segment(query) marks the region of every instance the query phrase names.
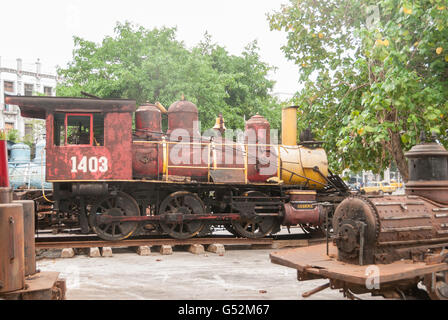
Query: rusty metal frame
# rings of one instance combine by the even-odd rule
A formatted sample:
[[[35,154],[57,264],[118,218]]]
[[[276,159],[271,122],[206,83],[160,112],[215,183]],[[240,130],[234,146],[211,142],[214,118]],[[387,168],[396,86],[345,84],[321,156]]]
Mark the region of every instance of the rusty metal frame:
[[[306,272],[322,278],[326,278],[345,282],[354,285],[365,285],[367,277],[369,276],[359,270],[365,270],[366,266],[345,263],[337,260],[337,252],[335,246],[330,246],[330,257],[325,254],[325,244],[319,244],[314,246],[273,252],[270,255],[271,262],[275,264],[281,265],[295,269],[301,272]],[[447,271],[448,267],[448,263],[439,263],[431,264],[424,262],[413,262],[409,260],[400,260],[390,264],[377,264],[381,274],[380,283],[381,286],[394,282],[401,281],[422,276],[429,273]]]

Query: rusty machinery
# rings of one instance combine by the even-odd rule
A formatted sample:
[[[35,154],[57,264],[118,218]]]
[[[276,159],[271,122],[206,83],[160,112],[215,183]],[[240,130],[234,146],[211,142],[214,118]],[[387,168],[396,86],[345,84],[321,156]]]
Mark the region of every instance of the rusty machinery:
[[[139,233],[142,229],[162,232],[181,240],[200,234],[207,225],[223,225],[236,236],[256,238],[279,232],[281,226],[301,225],[306,232],[319,232],[326,216],[331,216],[335,208],[349,193],[346,184],[328,169],[327,156],[320,143],[309,137],[297,143],[297,106],[283,109],[282,144],[271,144],[269,121],[257,114],[246,122],[244,141],[238,142],[224,137],[225,127],[223,117],[219,116],[210,136],[201,136],[198,126],[198,109],[194,104],[183,99],[172,104],[167,110],[158,103],[137,107],[134,100],[118,100],[75,98],[5,96],[6,103],[20,106],[22,116],[46,119],[46,180],[53,183],[54,214],[76,214],[83,234],[93,231],[104,240],[120,240]],[[167,116],[167,132],[163,131],[162,118]],[[135,112],[135,129],[133,133],[132,126]]]
[[[0,140],[0,299],[12,300],[59,299],[64,299],[65,295],[65,280],[58,279],[59,272],[41,272],[36,269],[34,227],[34,202],[25,200],[21,201],[13,201],[12,190],[9,186],[6,147],[5,140]]]
[[[299,280],[322,278],[330,278],[330,283],[304,295],[307,296],[328,287],[341,290],[347,295],[353,298],[353,293],[370,293],[387,297],[423,297],[427,295],[434,299],[448,299],[448,152],[439,144],[433,141],[428,143],[424,142],[415,146],[404,155],[408,158],[410,180],[405,184],[405,195],[368,197],[362,196],[351,196],[342,201],[335,211],[333,218],[333,245],[313,247],[282,252],[272,253],[271,262],[292,266],[298,270]],[[426,292],[418,287],[419,282],[425,286]],[[375,273],[378,278],[368,276],[370,271]],[[369,281],[377,282],[370,287]]]

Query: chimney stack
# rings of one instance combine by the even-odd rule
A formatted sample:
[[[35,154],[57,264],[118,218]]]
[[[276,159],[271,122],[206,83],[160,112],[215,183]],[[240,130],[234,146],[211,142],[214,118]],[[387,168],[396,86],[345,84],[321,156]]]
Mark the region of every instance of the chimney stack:
[[[282,145],[293,146],[297,145],[297,112],[298,106],[290,106],[282,109]]]

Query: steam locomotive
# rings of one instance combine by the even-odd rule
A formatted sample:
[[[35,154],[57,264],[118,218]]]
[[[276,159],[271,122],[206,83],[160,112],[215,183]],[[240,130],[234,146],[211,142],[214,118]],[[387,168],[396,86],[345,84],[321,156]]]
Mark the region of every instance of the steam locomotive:
[[[282,109],[282,144],[271,143],[269,121],[257,114],[247,121],[240,139],[228,135],[222,116],[218,117],[215,127],[202,137],[199,131],[197,106],[183,99],[172,104],[167,110],[159,103],[142,105],[137,110],[136,101],[83,98],[4,96],[6,103],[20,106],[22,116],[46,120],[46,180],[53,185],[53,210],[58,215],[77,215],[83,233],[93,231],[104,240],[120,240],[137,234],[142,230],[158,230],[178,239],[186,239],[198,235],[206,225],[223,225],[236,236],[256,238],[279,232],[281,225],[290,226],[299,225],[308,232],[318,232],[326,222],[330,221],[336,207],[349,193],[346,184],[329,170],[325,151],[321,147],[322,142],[316,141],[308,134],[301,134],[301,140],[297,145],[297,107]],[[167,117],[167,131],[162,130],[163,117]]]

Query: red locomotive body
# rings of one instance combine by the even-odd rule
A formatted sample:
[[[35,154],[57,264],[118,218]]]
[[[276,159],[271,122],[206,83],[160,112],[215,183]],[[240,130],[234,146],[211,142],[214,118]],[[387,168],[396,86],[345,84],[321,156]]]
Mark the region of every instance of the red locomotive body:
[[[135,101],[127,100],[108,100],[94,101],[90,99],[70,98],[57,98],[49,99],[45,97],[34,97],[30,99],[24,99],[21,110],[23,116],[42,119],[46,119],[46,157],[48,162],[46,168],[46,176],[48,181],[87,180],[107,180],[114,179],[127,180],[132,179],[132,168],[128,165],[131,163],[132,133],[129,129],[132,125],[132,114],[135,110]],[[5,99],[13,99],[11,96]]]
[[[114,179],[127,180],[132,179],[132,169],[129,165],[132,160],[132,136],[130,130],[104,130],[98,133],[93,129],[97,121],[105,128],[128,128],[132,126],[132,117],[130,113],[105,113],[104,115],[96,113],[55,113],[47,115],[46,124],[49,132],[55,132],[46,136],[47,148],[47,159],[51,162],[46,168],[47,179],[52,181],[65,180],[107,180]],[[71,140],[71,130],[84,130],[84,137],[80,136],[79,141]],[[62,124],[60,120],[65,120]]]

